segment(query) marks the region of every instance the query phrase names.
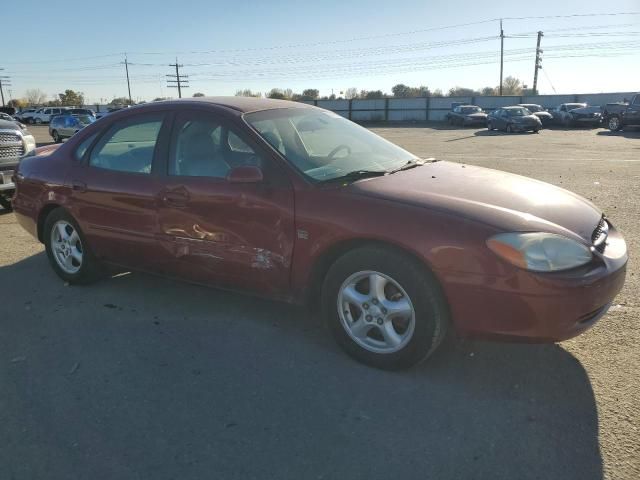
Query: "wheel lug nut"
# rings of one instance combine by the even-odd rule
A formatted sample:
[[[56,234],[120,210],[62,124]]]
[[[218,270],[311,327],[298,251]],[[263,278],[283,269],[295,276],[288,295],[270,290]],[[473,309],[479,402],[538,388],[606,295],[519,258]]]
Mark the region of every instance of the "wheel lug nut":
[[[373,318],[371,315],[367,315],[366,314],[365,319],[367,322],[371,322]]]
[[[383,319],[379,317],[378,316],[377,321],[378,325],[382,325],[383,323]]]
[[[382,310],[381,308],[382,313],[386,315],[388,313],[387,309],[383,307]]]
[[[369,309],[369,304],[367,303],[363,303],[363,305],[362,305],[365,310],[368,309]]]
[[[372,298],[372,302],[375,306],[376,305],[378,304],[378,300],[374,298],[373,300]]]

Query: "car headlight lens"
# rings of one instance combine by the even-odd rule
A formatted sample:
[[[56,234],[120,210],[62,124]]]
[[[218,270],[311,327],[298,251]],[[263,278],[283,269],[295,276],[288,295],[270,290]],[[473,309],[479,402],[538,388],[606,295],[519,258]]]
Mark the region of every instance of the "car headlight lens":
[[[524,269],[540,272],[550,272],[571,269],[588,263],[593,258],[590,248],[569,238],[556,234],[540,232],[532,233],[504,233],[495,235],[487,240],[487,245],[495,254],[514,265]]]

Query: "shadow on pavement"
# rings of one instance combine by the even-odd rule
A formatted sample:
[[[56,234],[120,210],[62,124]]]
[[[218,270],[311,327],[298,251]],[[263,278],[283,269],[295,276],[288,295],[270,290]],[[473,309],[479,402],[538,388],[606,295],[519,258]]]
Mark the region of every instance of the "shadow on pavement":
[[[356,363],[338,351],[326,329],[304,309],[139,274],[122,275],[87,287],[65,286],[52,272],[43,253],[0,268],[0,284],[3,290],[0,305],[0,381],[2,385],[0,460],[7,478],[170,479],[234,478],[457,479],[602,479],[602,463],[599,449],[597,411],[590,382],[580,362],[560,347],[462,342],[445,349],[415,369],[399,373],[381,372]]]
[[[635,130],[625,130],[617,131],[603,130],[598,132],[597,135],[620,137],[620,136],[630,138],[636,138],[636,139],[640,138],[640,128]]]

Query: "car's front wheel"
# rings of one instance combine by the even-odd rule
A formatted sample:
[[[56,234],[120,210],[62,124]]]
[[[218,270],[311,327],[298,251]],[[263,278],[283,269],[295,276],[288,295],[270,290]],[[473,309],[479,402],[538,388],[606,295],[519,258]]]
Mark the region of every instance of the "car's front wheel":
[[[73,217],[61,208],[57,208],[48,215],[45,221],[43,236],[47,255],[54,270],[62,279],[72,284],[89,284],[99,278],[102,270],[99,262],[91,253],[84,236]]]
[[[448,309],[438,282],[432,274],[413,259],[395,250],[372,246],[350,251],[338,259],[330,269],[326,277],[322,293],[323,309],[334,338],[349,355],[366,364],[382,369],[398,369],[407,368],[423,360],[436,350],[448,330],[449,318]]]
[[[59,134],[55,129],[52,133],[52,137],[54,141],[54,143],[59,143],[63,140],[62,139]]]
[[[509,133],[513,133],[514,131],[514,130],[511,124],[508,124],[506,127],[506,132]]]
[[[493,125],[492,125],[491,121],[487,121],[487,128],[489,131],[493,131],[494,129]]]

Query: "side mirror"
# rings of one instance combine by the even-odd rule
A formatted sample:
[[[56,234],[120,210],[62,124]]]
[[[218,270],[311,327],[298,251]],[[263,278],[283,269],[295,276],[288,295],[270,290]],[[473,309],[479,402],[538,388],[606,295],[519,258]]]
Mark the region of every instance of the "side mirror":
[[[230,183],[261,183],[264,179],[262,170],[259,167],[247,165],[248,166],[241,166],[233,168],[227,173],[226,180]]]

